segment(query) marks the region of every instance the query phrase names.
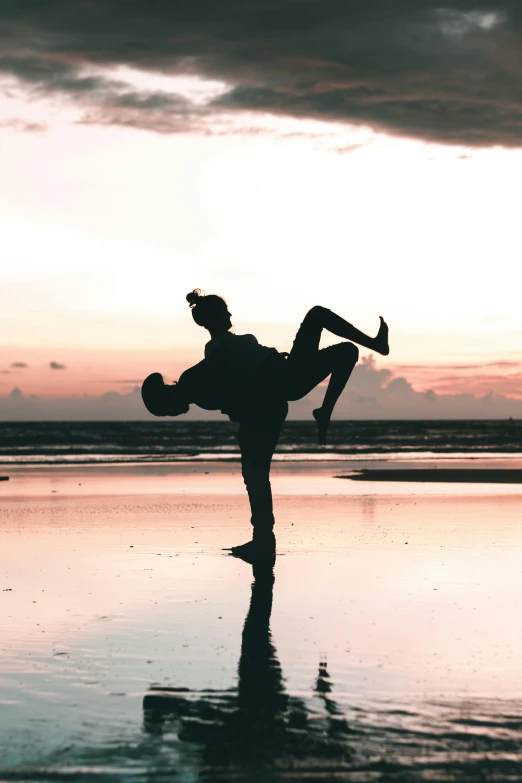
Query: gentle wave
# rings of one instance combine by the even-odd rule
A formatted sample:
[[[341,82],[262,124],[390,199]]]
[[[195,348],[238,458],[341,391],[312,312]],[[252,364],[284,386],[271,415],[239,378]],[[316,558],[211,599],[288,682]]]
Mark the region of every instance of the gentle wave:
[[[191,422],[161,421],[157,422],[40,422],[0,424],[0,464],[67,464],[159,462],[238,459],[239,453],[236,436],[237,426],[227,421],[211,422]],[[475,457],[518,458],[522,457],[522,422],[510,421],[458,421],[400,422],[382,421],[332,422],[326,447],[317,446],[314,422],[287,422],[283,427],[275,459],[281,461],[303,461],[393,459],[424,459],[437,458],[454,459]]]
[[[172,464],[182,462],[217,462],[240,461],[239,451],[224,453],[206,452],[195,455],[180,454],[143,456],[139,454],[134,455],[102,454],[88,456],[82,455],[71,455],[67,458],[49,455],[44,457],[34,455],[26,457],[16,456],[0,458],[0,464],[36,466],[49,465],[70,465],[123,464],[127,465],[146,464]],[[273,458],[273,462],[348,462],[397,461],[422,462],[426,460],[447,460],[451,461],[475,459],[486,460],[495,460],[522,461],[522,453],[493,453],[483,454],[455,453],[413,452],[349,454],[328,451],[321,453],[294,453],[290,454],[276,453]]]

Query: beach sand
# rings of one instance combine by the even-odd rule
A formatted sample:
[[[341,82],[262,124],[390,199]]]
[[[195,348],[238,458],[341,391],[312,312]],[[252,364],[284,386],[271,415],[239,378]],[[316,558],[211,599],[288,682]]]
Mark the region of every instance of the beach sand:
[[[341,475],[336,478],[345,478],[358,481],[414,482],[445,483],[468,483],[481,484],[485,483],[508,484],[522,484],[522,470],[518,469],[478,468],[461,469],[445,468],[437,468],[399,469],[390,467],[386,469],[364,469],[350,475]]]
[[[282,464],[274,470],[278,551],[273,584],[265,570],[259,574],[252,594],[253,568],[222,550],[249,539],[248,509],[237,462],[179,465],[9,469],[10,481],[2,483],[1,536],[0,779],[47,780],[65,779],[189,781],[198,780],[479,780],[518,780],[522,758],[522,489],[515,485],[358,482],[336,480],[347,464]]]

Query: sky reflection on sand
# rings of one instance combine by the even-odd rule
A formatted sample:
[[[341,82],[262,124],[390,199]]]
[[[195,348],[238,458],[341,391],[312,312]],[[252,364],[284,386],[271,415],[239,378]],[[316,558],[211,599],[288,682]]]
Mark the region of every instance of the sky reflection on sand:
[[[71,765],[93,748],[144,742],[141,703],[151,685],[224,690],[236,686],[242,631],[250,599],[251,567],[221,552],[221,548],[248,539],[247,506],[243,495],[201,495],[134,494],[139,478],[119,475],[117,482],[126,483],[127,495],[67,495],[65,479],[57,496],[42,484],[39,498],[5,498],[1,511],[1,700],[0,738],[7,751],[0,765],[1,773],[31,765]],[[463,493],[458,485],[429,496],[422,490],[385,493],[386,487],[361,493],[352,482],[338,481],[345,493],[318,496],[328,479],[309,473],[281,477],[292,489],[276,499],[279,556],[276,565],[271,630],[288,695],[312,703],[320,659],[326,656],[336,699],[345,718],[364,721],[384,710],[408,710],[418,716],[409,720],[443,733],[447,713],[480,712],[487,715],[520,713],[522,689],[521,571],[522,530],[519,525],[522,497],[509,486]],[[306,486],[306,501],[294,491],[298,482]],[[194,481],[202,484],[210,478],[201,473]],[[124,752],[118,763],[131,764]]]
[[[24,499],[30,497],[117,495],[184,495],[203,496],[207,503],[209,495],[240,495],[244,492],[239,460],[229,462],[181,462],[145,464],[66,465],[49,467],[35,466],[3,466],[2,474],[11,478],[0,486],[0,497]],[[506,455],[502,457],[456,458],[419,459],[416,454],[415,459],[388,460],[381,459],[344,462],[336,460],[327,460],[319,462],[275,462],[272,468],[271,477],[274,494],[289,495],[305,495],[384,496],[418,494],[424,496],[428,494],[445,495],[448,487],[411,482],[398,487],[380,482],[370,482],[361,487],[358,483],[339,481],[337,476],[366,469],[453,468],[522,469],[522,459],[518,456]],[[499,490],[490,484],[462,484],[451,490],[451,495],[497,495]],[[522,496],[522,484],[502,487],[502,495]]]

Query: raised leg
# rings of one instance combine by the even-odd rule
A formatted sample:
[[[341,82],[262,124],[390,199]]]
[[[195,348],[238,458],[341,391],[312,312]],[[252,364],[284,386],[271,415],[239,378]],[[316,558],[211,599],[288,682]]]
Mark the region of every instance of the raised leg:
[[[290,356],[300,360],[307,360],[311,353],[318,351],[322,330],[325,329],[333,334],[385,355],[389,354],[388,333],[388,328],[381,316],[379,331],[375,337],[371,337],[362,332],[347,321],[329,309],[319,306],[314,306],[306,315],[297,333]]]
[[[344,342],[321,350],[314,354],[310,355],[307,361],[296,361],[291,355],[288,360],[287,389],[287,399],[292,400],[301,399],[330,375],[330,380],[322,406],[313,412],[318,426],[318,437],[320,445],[324,445],[332,413],[336,403],[345,386],[358,359],[359,353],[358,349],[353,343]]]
[[[334,408],[340,395],[343,391],[354,367],[357,362],[359,353],[357,347],[350,343],[341,343],[336,346],[331,346],[337,350],[334,357],[335,365],[331,373],[330,380],[325,395],[322,406],[314,410],[313,414],[318,426],[318,439],[320,445],[325,445],[326,441],[326,435]]]

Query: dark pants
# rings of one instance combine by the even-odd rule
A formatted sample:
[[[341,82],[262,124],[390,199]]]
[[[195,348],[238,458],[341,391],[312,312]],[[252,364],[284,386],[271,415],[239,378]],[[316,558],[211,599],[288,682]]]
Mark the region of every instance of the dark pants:
[[[242,473],[249,499],[251,511],[251,523],[254,528],[254,537],[271,532],[274,525],[273,505],[270,478],[271,461],[278,442],[280,431],[288,409],[286,401],[281,401],[278,405],[273,406],[272,415],[267,415],[266,407],[256,418],[254,410],[247,416],[240,420],[238,434],[238,439],[241,452]]]
[[[295,337],[282,380],[285,392],[285,398],[290,401],[302,399],[329,376],[340,370],[344,376],[344,369],[354,367],[359,357],[358,347],[350,342],[343,342],[321,349],[319,347],[322,331],[326,330],[338,336],[343,336],[344,325],[351,326],[329,309],[316,305],[306,315]]]
[[[256,376],[250,390],[243,396],[249,401],[239,418],[238,440],[241,452],[242,474],[248,493],[251,509],[251,522],[254,527],[254,537],[272,531],[274,521],[271,488],[269,476],[272,458],[278,442],[281,428],[288,411],[287,401],[301,399],[330,375],[340,371],[343,376],[342,388],[358,358],[358,348],[348,341],[320,350],[319,345],[323,328],[342,337],[347,322],[328,309],[316,305],[307,313],[296,335],[291,352],[286,360],[281,354],[264,364]]]

